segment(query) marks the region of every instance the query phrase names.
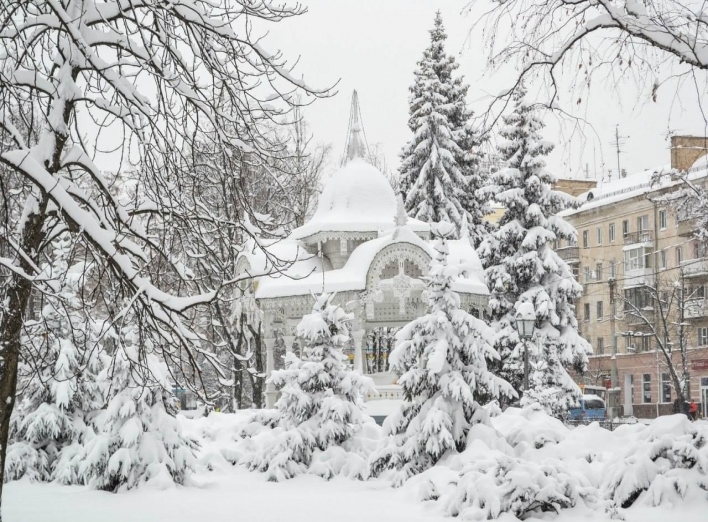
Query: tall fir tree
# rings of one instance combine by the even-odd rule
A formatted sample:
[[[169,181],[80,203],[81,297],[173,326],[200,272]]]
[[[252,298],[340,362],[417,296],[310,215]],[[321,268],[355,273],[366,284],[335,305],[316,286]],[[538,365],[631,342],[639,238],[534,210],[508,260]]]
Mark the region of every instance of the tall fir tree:
[[[257,419],[273,428],[273,436],[247,463],[250,469],[266,472],[269,480],[280,481],[305,472],[313,463],[315,453],[344,443],[363,427],[365,420],[361,407],[364,396],[374,388],[371,379],[349,369],[343,349],[349,338],[349,324],[353,317],[331,301],[335,294],[322,294],[317,296],[311,313],[304,316],[297,328],[297,333],[306,343],[302,359],[291,352],[286,354],[286,369],[272,372],[271,379],[281,395],[276,404],[276,412],[261,414]],[[330,479],[334,472],[328,459],[321,459],[311,471]]]
[[[444,45],[447,38],[439,10],[435,18],[434,27],[430,32],[431,42],[418,63],[414,83],[410,88],[409,127],[414,136],[401,152],[400,187],[405,199],[406,210],[409,215],[427,222],[451,221],[459,234],[464,214],[468,215],[471,240],[476,247],[486,230],[482,217],[489,212],[488,205],[476,197],[476,191],[485,184],[481,174],[478,141],[470,122],[472,114],[466,105],[467,86],[461,77],[452,76],[458,65],[453,57],[446,54]]]
[[[54,240],[53,261],[43,268],[43,275],[57,291],[35,297],[42,300],[42,309],[38,319],[26,323],[23,338],[23,356],[19,370],[18,392],[20,399],[11,419],[10,443],[5,464],[6,480],[14,480],[26,476],[32,480],[48,481],[55,480],[67,484],[77,484],[78,461],[75,457],[86,442],[95,436],[91,421],[94,411],[103,407],[103,399],[97,376],[102,367],[93,323],[86,313],[86,306],[93,306],[80,298],[87,273],[82,270],[70,270],[73,247],[66,235]]]
[[[372,459],[371,472],[376,475],[385,469],[397,469],[397,484],[431,467],[448,451],[464,451],[468,433],[473,424],[485,421],[487,415],[479,402],[515,394],[511,386],[488,370],[487,363],[500,358],[492,347],[493,333],[487,325],[461,308],[459,295],[452,290],[452,283],[466,271],[463,266],[448,265],[449,246],[443,237],[435,246],[436,254],[426,281],[430,312],[403,327],[397,336],[397,346],[389,358],[393,370],[402,375],[398,381],[403,390],[405,401],[402,407],[386,424],[388,437]]]
[[[575,280],[569,267],[552,248],[553,242],[559,240],[576,241],[576,230],[558,214],[565,209],[577,205],[576,199],[552,188],[556,179],[545,167],[544,158],[554,146],[541,138],[540,131],[544,126],[533,106],[526,101],[526,91],[522,86],[515,95],[513,113],[503,118],[504,124],[500,131],[499,151],[506,163],[506,167],[493,174],[490,185],[482,190],[506,208],[497,230],[483,241],[478,251],[486,271],[486,281],[491,293],[490,303],[492,322],[495,332],[495,347],[502,357],[496,371],[518,390],[522,390],[524,345],[516,329],[515,312],[521,302],[533,303],[536,316],[535,339],[528,344],[532,369],[530,379],[533,385],[522,399],[522,403],[540,402],[549,413],[560,414],[576,400],[579,390],[565,369],[571,366],[581,369],[587,365],[587,354],[591,352],[590,344],[579,336],[574,302],[582,294],[582,288]]]

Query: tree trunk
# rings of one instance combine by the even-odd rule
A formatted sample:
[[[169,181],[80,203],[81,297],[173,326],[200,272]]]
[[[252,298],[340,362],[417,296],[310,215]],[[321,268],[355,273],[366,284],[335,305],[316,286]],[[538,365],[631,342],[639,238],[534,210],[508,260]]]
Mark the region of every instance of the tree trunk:
[[[20,354],[20,339],[25,313],[32,289],[32,283],[25,278],[13,273],[5,296],[6,302],[4,313],[0,315],[0,522],[2,521],[2,491],[4,483],[4,477],[6,454],[8,444],[10,420],[14,406],[17,382],[18,361]],[[39,206],[38,210],[27,217],[23,227],[20,242],[21,249],[31,257],[33,263],[37,264],[39,250],[42,240],[42,230],[47,202],[45,198]],[[31,264],[20,256],[19,263],[22,270],[29,275],[35,272]]]

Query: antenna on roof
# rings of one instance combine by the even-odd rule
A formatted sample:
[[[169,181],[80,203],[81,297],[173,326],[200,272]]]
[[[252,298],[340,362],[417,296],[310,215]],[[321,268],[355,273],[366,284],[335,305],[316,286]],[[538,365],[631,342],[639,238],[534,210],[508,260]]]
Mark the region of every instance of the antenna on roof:
[[[619,133],[619,125],[616,125],[615,138],[612,144],[615,147],[617,155],[617,170],[618,180],[626,176],[621,175],[623,170],[621,167],[620,160],[620,154],[625,152],[622,148],[626,141],[629,136],[621,136]]]
[[[363,126],[357,91],[353,91],[345,149],[345,153],[342,159],[342,166],[357,157],[362,158],[366,158],[369,153],[368,145],[365,132]]]

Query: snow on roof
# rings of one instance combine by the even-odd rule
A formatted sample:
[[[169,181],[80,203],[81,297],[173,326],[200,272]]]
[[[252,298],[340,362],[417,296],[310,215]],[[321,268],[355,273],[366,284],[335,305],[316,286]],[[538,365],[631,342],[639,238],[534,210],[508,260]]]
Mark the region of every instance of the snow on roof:
[[[380,171],[362,159],[355,157],[329,179],[320,197],[317,210],[311,219],[304,225],[294,230],[291,239],[303,239],[320,232],[375,232],[393,229],[397,205],[396,196],[389,183]],[[415,231],[429,231],[429,224],[409,218],[408,225]]]
[[[307,252],[299,242],[290,239],[272,240],[259,240],[258,244],[251,238],[246,244],[240,256],[245,258],[250,266],[249,274],[255,277],[280,272],[290,277],[303,277],[315,271],[322,271],[323,267],[321,259],[314,255]]]
[[[654,169],[650,169],[622,178],[599,182],[598,186],[578,196],[578,200],[582,202],[581,206],[577,209],[569,209],[562,212],[561,216],[571,216],[592,209],[615,203],[678,184],[679,180],[671,176],[672,169],[670,165],[665,165]],[[689,179],[695,179],[706,176],[708,167],[708,160],[700,157],[689,170]],[[661,174],[657,183],[652,184],[655,174]]]
[[[366,287],[366,280],[369,268],[377,254],[390,245],[406,243],[419,247],[432,257],[434,253],[431,243],[422,239],[407,225],[375,239],[365,242],[354,249],[346,263],[341,269],[311,272],[305,272],[301,269],[291,268],[293,272],[310,274],[296,279],[276,274],[261,278],[254,296],[259,299],[303,295],[316,292],[364,291]],[[453,240],[448,242],[450,252],[449,263],[454,264],[465,263],[468,268],[468,277],[458,279],[453,286],[454,291],[483,295],[487,295],[488,291],[483,281],[483,272],[480,260],[468,240]]]

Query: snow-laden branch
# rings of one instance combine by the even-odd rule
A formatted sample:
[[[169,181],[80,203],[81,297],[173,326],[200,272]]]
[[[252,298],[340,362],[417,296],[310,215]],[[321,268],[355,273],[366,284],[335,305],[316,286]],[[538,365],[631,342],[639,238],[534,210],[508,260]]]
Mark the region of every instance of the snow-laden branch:
[[[494,101],[500,101],[506,106],[512,93],[519,87],[525,77],[540,74],[545,76],[551,91],[547,106],[560,110],[558,103],[558,84],[561,71],[566,68],[576,86],[589,86],[593,72],[608,65],[615,74],[635,71],[642,80],[652,82],[654,92],[659,86],[654,66],[672,60],[691,69],[708,70],[708,4],[700,1],[662,0],[643,1],[637,0],[492,0],[492,8],[478,0],[471,0],[467,8],[470,13],[478,7],[485,9],[485,13],[474,23],[475,27],[482,25],[489,36],[486,40],[491,66],[496,67],[503,63],[514,62],[520,70],[513,85],[497,95]]]

